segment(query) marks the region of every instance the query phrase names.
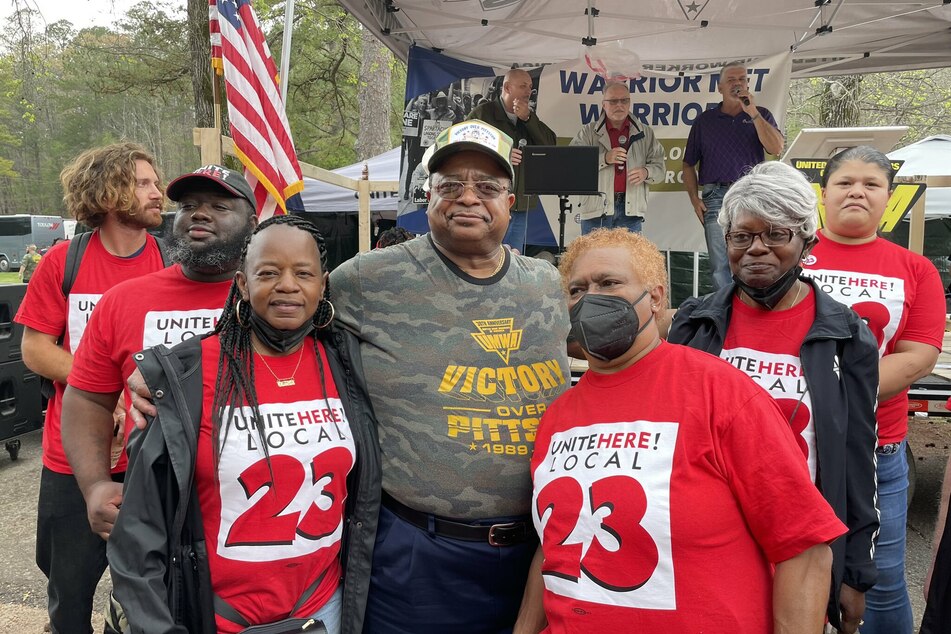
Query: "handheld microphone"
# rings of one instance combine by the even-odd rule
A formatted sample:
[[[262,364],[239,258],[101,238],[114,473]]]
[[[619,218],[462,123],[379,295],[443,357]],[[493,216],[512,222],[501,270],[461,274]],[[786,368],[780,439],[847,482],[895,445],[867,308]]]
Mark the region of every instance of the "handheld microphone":
[[[744,106],[749,106],[750,102],[749,98],[745,96],[738,96],[742,89],[738,86],[733,88],[731,92],[735,97],[739,97]]]
[[[628,140],[623,134],[618,137],[618,143],[620,147],[626,150],[629,149]],[[621,163],[616,164],[616,169],[620,171],[625,169],[625,164]]]
[[[517,148],[520,152],[521,151],[526,147],[528,143],[526,139],[522,138],[518,140]]]

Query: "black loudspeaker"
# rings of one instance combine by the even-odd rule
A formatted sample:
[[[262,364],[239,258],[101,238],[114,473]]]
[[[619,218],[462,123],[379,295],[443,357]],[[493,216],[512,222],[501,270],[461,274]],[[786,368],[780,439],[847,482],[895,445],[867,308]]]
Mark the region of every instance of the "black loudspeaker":
[[[0,442],[4,441],[41,428],[43,424],[39,375],[27,369],[23,361],[12,361],[0,364]]]
[[[357,214],[345,213],[329,213],[301,212],[295,211],[294,215],[298,215],[315,224],[324,238],[328,256],[328,270],[332,271],[340,264],[356,255],[359,249],[358,220]]]
[[[25,294],[27,288],[26,284],[12,284],[8,285],[0,285],[0,363],[22,360],[21,345],[23,326],[13,321],[14,317]]]

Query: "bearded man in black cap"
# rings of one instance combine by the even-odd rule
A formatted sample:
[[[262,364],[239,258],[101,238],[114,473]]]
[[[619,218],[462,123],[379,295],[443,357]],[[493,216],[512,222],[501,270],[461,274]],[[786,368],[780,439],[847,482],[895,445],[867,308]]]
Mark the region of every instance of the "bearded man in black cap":
[[[122,485],[111,478],[110,469],[125,462],[120,441],[112,452],[114,441],[113,413],[127,378],[136,369],[132,354],[157,344],[172,345],[212,330],[222,309],[245,244],[257,223],[255,199],[251,188],[241,173],[211,164],[171,181],[167,189],[168,198],[178,203],[169,249],[175,264],[163,270],[113,287],[97,303],[75,356],[63,402],[63,435],[66,452],[86,501],[88,518],[92,530],[107,540],[117,516],[122,497]]]

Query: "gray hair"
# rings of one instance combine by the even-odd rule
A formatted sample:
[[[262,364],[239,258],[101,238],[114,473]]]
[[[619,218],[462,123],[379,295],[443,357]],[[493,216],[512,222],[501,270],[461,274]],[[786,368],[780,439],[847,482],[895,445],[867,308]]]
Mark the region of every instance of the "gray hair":
[[[602,94],[606,94],[609,89],[613,87],[622,87],[627,94],[630,94],[630,89],[629,85],[625,82],[620,81],[616,80],[608,80],[604,85],[602,90]]]
[[[748,71],[749,69],[746,63],[739,61],[731,61],[722,67],[719,72],[720,76],[726,71],[732,68],[738,68]]]
[[[743,213],[751,214],[772,226],[792,229],[800,234],[807,243],[813,240],[818,228],[817,196],[813,187],[802,173],[789,165],[774,160],[755,165],[748,173],[733,184],[725,195],[718,217],[718,223],[728,232],[738,216]]]

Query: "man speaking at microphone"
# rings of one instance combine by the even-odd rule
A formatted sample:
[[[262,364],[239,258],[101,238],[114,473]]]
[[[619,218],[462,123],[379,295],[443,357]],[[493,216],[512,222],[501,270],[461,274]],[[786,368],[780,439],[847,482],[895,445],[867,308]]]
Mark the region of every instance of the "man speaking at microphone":
[[[467,119],[476,119],[486,122],[510,136],[516,145],[511,152],[510,161],[516,172],[512,192],[516,197],[510,211],[511,220],[503,242],[524,254],[527,234],[527,212],[538,205],[538,197],[524,194],[524,175],[522,150],[527,145],[556,145],[557,135],[537,117],[529,104],[533,88],[532,78],[527,71],[520,69],[511,69],[504,76],[500,95],[498,99],[478,105],[468,114]]]
[[[723,231],[717,221],[723,198],[729,187],[753,166],[765,160],[765,152],[777,157],[782,151],[785,139],[769,109],[755,105],[749,89],[748,70],[741,62],[731,62],[723,67],[719,77],[718,90],[724,98],[717,108],[707,110],[697,117],[688,136],[683,162],[683,183],[695,212],[704,229],[714,288],[719,289],[731,283],[732,276],[729,268]],[[699,162],[699,181],[696,167]],[[702,190],[698,194],[698,183]]]
[[[607,82],[603,90],[602,113],[600,118],[585,125],[571,141],[571,145],[591,145],[599,147],[598,183],[601,196],[581,196],[578,205],[582,221],[582,235],[599,228],[623,228],[639,233],[648,207],[649,184],[663,182],[666,170],[663,147],[649,126],[634,119],[630,114],[631,97],[628,86],[619,82]]]

